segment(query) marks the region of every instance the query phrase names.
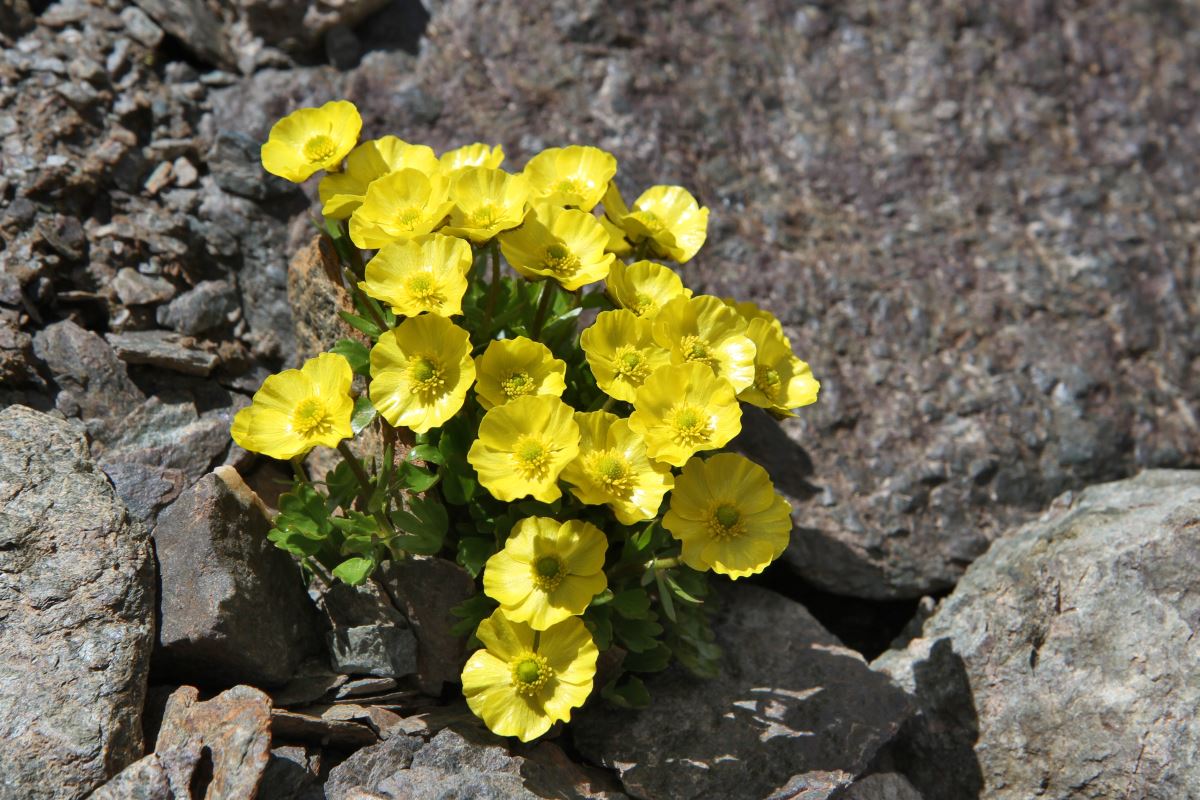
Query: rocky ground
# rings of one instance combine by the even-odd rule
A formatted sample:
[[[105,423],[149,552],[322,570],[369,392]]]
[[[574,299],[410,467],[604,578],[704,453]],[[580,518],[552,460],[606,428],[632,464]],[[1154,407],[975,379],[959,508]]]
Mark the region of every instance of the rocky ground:
[[[1179,798],[1200,796],[1194,635],[1200,615],[1192,563],[1200,541],[1200,478],[1200,396],[1200,25],[1186,3],[898,2],[499,0],[239,0],[222,4],[165,0],[16,0],[0,5],[0,790],[0,798],[388,798],[417,797],[856,798]],[[433,559],[389,572],[373,590],[301,586],[295,564],[263,541],[282,472],[230,444],[228,425],[264,377],[326,341],[331,299],[313,287],[311,195],[262,173],[256,151],[273,121],[294,108],[343,96],[359,104],[368,136],[392,133],[442,149],[478,140],[502,143],[515,165],[543,146],[586,141],[616,154],[627,194],[648,183],[685,183],[713,210],[709,244],[685,271],[693,288],[752,299],[776,312],[824,385],[820,403],[784,425],[752,417],[740,442],[794,499],[796,528],[786,562],[726,594],[717,633],[727,655],[723,677],[703,683],[670,672],[650,686],[656,702],[642,713],[589,705],[565,734],[520,748],[489,736],[453,697],[462,648],[444,622],[471,582],[454,564]]]

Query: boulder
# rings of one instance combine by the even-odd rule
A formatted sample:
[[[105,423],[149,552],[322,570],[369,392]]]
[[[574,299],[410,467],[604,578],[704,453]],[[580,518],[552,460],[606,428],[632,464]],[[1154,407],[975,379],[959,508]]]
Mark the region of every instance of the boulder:
[[[153,536],[161,576],[160,625],[156,665],[173,678],[208,685],[229,686],[240,682],[274,687],[288,682],[305,657],[320,650],[318,619],[295,561],[265,538],[272,525],[268,510],[231,467],[217,467],[160,514]]]
[[[892,761],[929,800],[974,797],[1017,800],[1031,797],[1092,798],[1134,797],[1155,800],[1200,796],[1200,727],[1194,710],[1200,705],[1200,654],[1193,640],[1200,618],[1200,593],[1196,592],[1195,554],[1200,546],[1200,472],[1156,471],[1064,496],[1047,515],[1002,537],[976,562],[924,626],[922,638],[880,657],[873,666],[892,676],[916,696],[920,709],[893,746]]]
[[[328,587],[320,586],[318,590],[319,603],[326,615],[329,626],[327,641],[333,670],[337,673],[397,678],[418,672],[418,644],[411,625],[379,582],[370,580],[359,586],[350,586],[339,581]]]
[[[652,701],[641,711],[617,710],[595,700],[573,719],[571,728],[577,749],[587,758],[617,771],[628,793],[647,800],[722,797],[766,798],[774,795],[789,796],[817,787],[825,794],[800,795],[824,798],[863,772],[880,746],[889,741],[910,713],[910,699],[886,677],[872,672],[858,654],[845,648],[799,605],[762,588],[734,584],[725,594],[713,628],[723,653],[720,675],[710,680],[698,679],[675,668],[645,680]]]
[[[4,800],[61,800],[81,798],[142,755],[142,711],[154,631],[154,566],[144,528],[131,519],[103,473],[91,462],[83,434],[66,422],[16,405],[0,411],[0,605],[0,777],[0,797]]]
[[[116,413],[124,414],[144,400],[144,395],[129,377],[126,366],[103,338],[69,320],[48,325],[34,336],[33,347],[38,358],[45,363],[59,389],[55,406],[67,416],[78,416],[95,426],[94,420],[103,420]]]

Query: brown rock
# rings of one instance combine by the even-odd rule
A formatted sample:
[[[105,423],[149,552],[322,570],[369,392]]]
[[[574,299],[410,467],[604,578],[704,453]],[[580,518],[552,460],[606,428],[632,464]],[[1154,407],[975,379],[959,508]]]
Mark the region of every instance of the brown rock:
[[[290,264],[287,281],[288,299],[293,314],[296,332],[297,361],[301,362],[333,347],[339,339],[349,338],[366,341],[337,315],[339,311],[355,312],[350,295],[342,286],[338,270],[338,262],[330,241],[322,237],[316,237],[297,253]]]

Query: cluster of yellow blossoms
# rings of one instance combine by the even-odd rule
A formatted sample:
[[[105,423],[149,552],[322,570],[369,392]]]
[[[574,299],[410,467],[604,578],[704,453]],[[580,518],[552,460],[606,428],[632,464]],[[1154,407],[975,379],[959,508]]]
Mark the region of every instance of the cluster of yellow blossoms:
[[[357,288],[392,310],[398,323],[379,334],[370,351],[369,401],[388,425],[424,434],[438,429],[472,402],[482,415],[467,458],[481,485],[498,501],[556,502],[566,488],[579,504],[607,507],[621,527],[658,520],[665,497],[669,503],[660,523],[679,544],[678,560],[693,569],[743,577],[759,572],[786,549],[790,531],[790,505],[776,493],[766,471],[736,453],[698,454],[721,449],[741,430],[741,401],[783,416],[816,400],[819,384],[793,350],[778,319],[752,304],[694,295],[662,260],[688,262],[706,240],[708,212],[681,186],[652,186],[628,206],[616,190],[614,157],[592,146],[571,146],[541,151],[518,173],[505,172],[501,147],[474,144],[444,153],[388,135],[358,144],[361,120],[353,105],[343,100],[295,112],[276,124],[261,153],[267,171],[299,183],[324,169],[318,189],[325,217],[341,224],[357,248],[377,251],[357,277]],[[462,676],[467,702],[494,732],[530,741],[570,715],[591,693],[598,651],[580,616],[608,585],[605,569],[610,534],[587,521],[534,516],[520,520],[483,569],[483,591],[500,606],[476,631],[483,648],[470,657]],[[606,403],[581,412],[561,398],[580,381],[537,335],[539,320],[528,333],[472,345],[473,318],[458,324],[478,256],[492,255],[497,280],[499,252],[518,275],[570,293],[604,280],[609,306],[575,340]],[[316,445],[335,446],[352,435],[351,367],[343,356],[327,353],[268,379],[233,424],[232,436],[244,448],[282,459],[300,457]]]

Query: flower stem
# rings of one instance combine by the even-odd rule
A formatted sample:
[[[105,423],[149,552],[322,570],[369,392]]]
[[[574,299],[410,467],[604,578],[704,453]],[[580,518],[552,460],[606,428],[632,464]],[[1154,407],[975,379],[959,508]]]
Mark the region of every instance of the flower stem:
[[[664,558],[659,558],[653,559],[646,565],[647,569],[664,570],[674,568],[680,566],[681,562],[681,557]]]
[[[368,507],[373,490],[370,480],[357,457],[349,448],[348,444],[343,440],[337,444],[338,451],[349,466],[360,486],[359,501],[365,511]]]
[[[289,460],[296,480],[302,483],[307,483],[308,479],[303,466],[303,456],[296,456]]]
[[[490,325],[494,315],[500,287],[500,255],[498,243],[494,240],[488,245],[491,255],[491,282],[486,301],[484,321],[482,330],[490,334]]]
[[[645,259],[652,241],[648,238],[644,238],[637,243],[634,252],[634,261],[639,261]]]
[[[613,406],[616,402],[616,398],[609,396],[605,401],[603,405],[600,410],[603,412],[608,412]]]
[[[540,334],[554,296],[556,284],[552,279],[545,279],[539,304],[531,331],[531,338],[536,340]]]

